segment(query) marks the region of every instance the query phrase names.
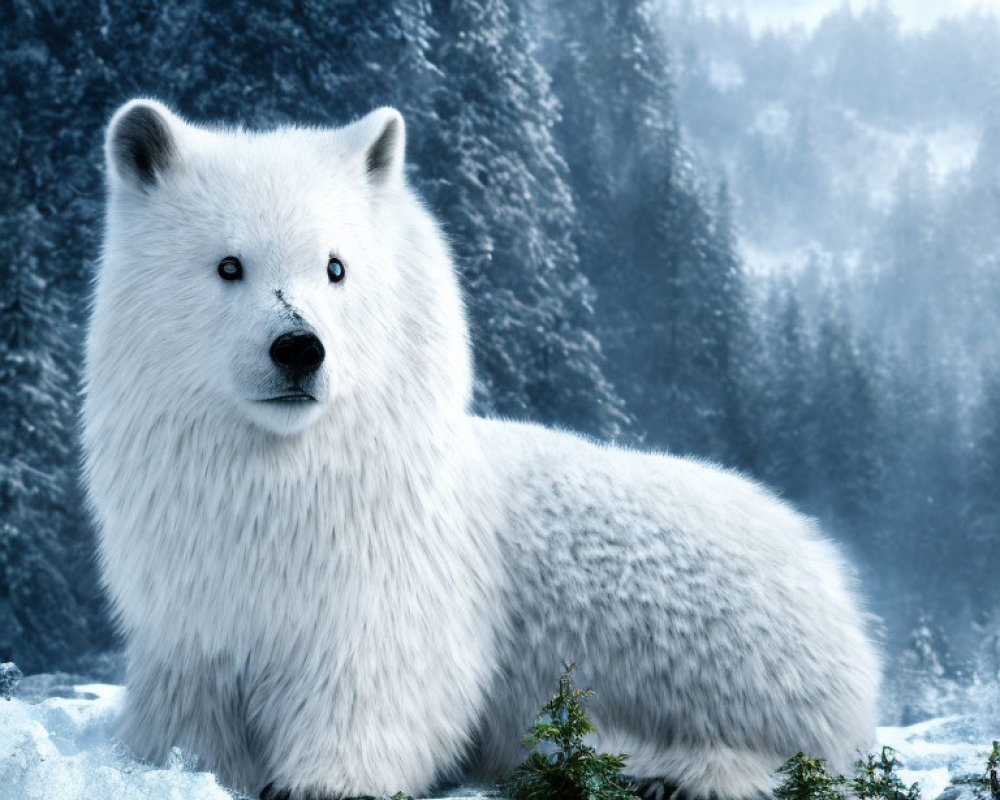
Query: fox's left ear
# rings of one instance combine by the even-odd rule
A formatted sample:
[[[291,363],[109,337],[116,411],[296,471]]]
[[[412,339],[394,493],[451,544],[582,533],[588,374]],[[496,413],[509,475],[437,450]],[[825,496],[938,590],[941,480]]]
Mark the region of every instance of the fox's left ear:
[[[113,183],[121,184],[145,191],[155,186],[176,163],[179,155],[178,138],[184,123],[164,105],[158,101],[147,99],[137,99],[127,103],[116,111],[107,128],[105,149],[109,175]]]
[[[373,185],[382,186],[403,181],[405,153],[405,127],[402,115],[395,108],[385,107],[375,110],[345,129],[352,139],[352,144],[356,152],[363,153],[363,164],[366,177]]]

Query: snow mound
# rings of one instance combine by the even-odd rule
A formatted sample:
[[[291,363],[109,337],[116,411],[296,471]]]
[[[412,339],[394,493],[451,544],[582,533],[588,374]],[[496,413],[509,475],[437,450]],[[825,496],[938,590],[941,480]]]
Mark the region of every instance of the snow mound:
[[[74,686],[70,697],[48,697],[33,703],[22,699],[0,700],[0,800],[232,800],[236,795],[224,789],[210,773],[192,771],[180,751],[176,751],[168,768],[154,768],[139,761],[113,738],[113,727],[124,696],[124,688],[99,683]]]

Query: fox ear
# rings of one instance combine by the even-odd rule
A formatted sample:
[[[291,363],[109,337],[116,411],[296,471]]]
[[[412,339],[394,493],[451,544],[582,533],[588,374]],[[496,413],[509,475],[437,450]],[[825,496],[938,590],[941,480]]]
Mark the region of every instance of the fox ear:
[[[347,128],[357,150],[364,153],[364,168],[366,177],[372,185],[382,186],[402,181],[405,149],[405,127],[402,115],[395,108],[383,107],[373,111]]]
[[[183,123],[164,105],[154,100],[138,99],[130,101],[118,109],[109,123],[106,136],[106,157],[109,174],[113,180],[140,190],[147,190],[155,186],[159,180],[174,165],[178,158],[177,131]]]

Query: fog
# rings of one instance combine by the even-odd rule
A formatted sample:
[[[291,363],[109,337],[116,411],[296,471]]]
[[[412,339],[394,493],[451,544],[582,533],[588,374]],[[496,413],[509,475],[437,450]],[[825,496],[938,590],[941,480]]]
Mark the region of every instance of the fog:
[[[854,477],[835,487],[823,470],[823,447],[807,443],[793,471],[771,478],[837,530],[863,565],[864,585],[886,625],[892,681],[913,686],[919,669],[956,679],[997,674],[997,559],[1000,554],[1000,492],[997,485],[1000,354],[997,331],[1000,290],[997,249],[1000,77],[994,56],[1000,46],[997,16],[984,4],[674,3],[663,8],[662,31],[671,48],[683,141],[704,173],[729,184],[738,249],[758,306],[761,360],[776,381],[803,381],[796,389],[800,430],[815,443],[830,435],[828,420],[837,418],[839,446],[852,450]],[[834,368],[833,358],[847,359],[853,386],[816,390]],[[801,351],[822,374],[804,379],[782,374],[800,368]],[[856,494],[847,488],[853,479],[867,482]],[[920,716],[920,699],[902,715]]]

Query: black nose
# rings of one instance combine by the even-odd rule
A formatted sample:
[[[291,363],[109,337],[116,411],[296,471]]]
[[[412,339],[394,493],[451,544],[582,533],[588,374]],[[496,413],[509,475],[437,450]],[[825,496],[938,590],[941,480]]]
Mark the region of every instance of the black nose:
[[[322,364],[325,354],[323,346],[319,339],[312,333],[302,330],[297,330],[280,335],[272,344],[269,352],[273,361],[280,366],[287,368],[296,376],[301,376],[313,372]]]

